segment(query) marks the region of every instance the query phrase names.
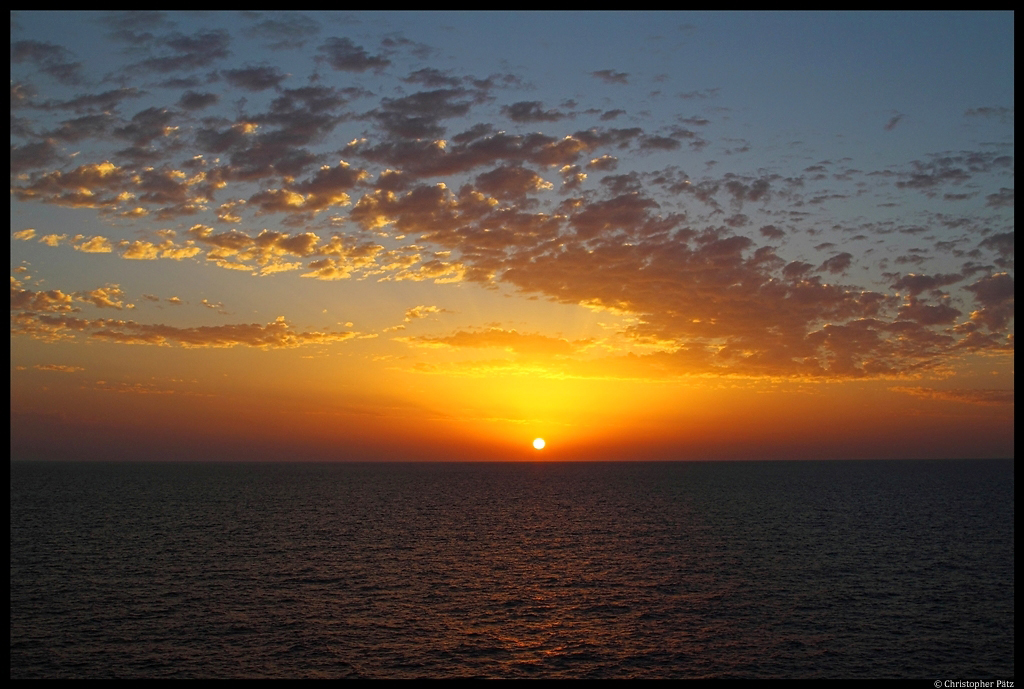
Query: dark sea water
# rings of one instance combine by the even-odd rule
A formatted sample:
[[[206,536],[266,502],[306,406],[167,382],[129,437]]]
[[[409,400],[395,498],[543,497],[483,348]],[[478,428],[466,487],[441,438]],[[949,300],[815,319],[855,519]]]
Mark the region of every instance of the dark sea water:
[[[1012,461],[938,461],[517,464],[237,464],[11,463],[11,677],[641,677],[919,677],[933,679],[1006,679],[1014,676],[1014,470]]]

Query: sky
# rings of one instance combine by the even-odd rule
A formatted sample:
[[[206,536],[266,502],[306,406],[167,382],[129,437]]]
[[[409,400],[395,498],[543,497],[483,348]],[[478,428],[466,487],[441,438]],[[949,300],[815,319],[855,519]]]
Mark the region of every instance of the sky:
[[[11,13],[11,426],[13,459],[362,460],[633,460],[1013,457],[1014,21],[1013,13],[165,13]]]

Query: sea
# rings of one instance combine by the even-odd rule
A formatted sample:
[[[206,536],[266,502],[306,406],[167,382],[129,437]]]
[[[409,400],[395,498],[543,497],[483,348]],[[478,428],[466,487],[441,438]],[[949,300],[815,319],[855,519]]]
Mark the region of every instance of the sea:
[[[1014,460],[874,461],[513,463],[225,463],[11,462],[11,678],[920,678],[961,681],[1014,678]]]

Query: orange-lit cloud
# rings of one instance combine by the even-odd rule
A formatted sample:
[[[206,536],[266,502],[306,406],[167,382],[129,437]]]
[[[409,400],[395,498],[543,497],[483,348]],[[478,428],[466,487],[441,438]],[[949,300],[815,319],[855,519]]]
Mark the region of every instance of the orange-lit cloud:
[[[453,37],[475,35],[487,16],[454,16],[444,29],[397,14],[355,26],[317,13],[196,16],[174,12],[157,15],[89,14],[75,30],[28,12],[11,25],[11,366],[42,371],[100,370],[110,381],[71,391],[70,377],[26,374],[11,403],[25,411],[50,406],[74,417],[82,406],[30,387],[44,377],[64,395],[93,393],[111,406],[130,398],[97,391],[149,394],[155,420],[182,398],[157,381],[170,369],[194,370],[206,393],[248,399],[239,378],[266,392],[268,409],[289,407],[285,399],[394,423],[396,438],[413,426],[402,414],[440,425],[416,432],[426,445],[457,426],[470,435],[541,419],[597,437],[604,407],[621,406],[627,389],[637,402],[631,432],[664,423],[664,441],[681,443],[685,404],[665,390],[757,389],[765,402],[742,407],[753,428],[799,405],[770,385],[808,386],[836,404],[831,421],[794,421],[790,433],[818,438],[822,427],[847,423],[848,406],[906,421],[908,414],[991,413],[1000,423],[1012,404],[1014,333],[1014,171],[1012,86],[993,64],[1012,64],[1012,40],[985,34],[985,50],[946,45],[910,85],[902,73],[875,69],[863,41],[829,40],[843,59],[809,60],[799,80],[754,33],[730,43],[712,21],[701,60],[692,60],[690,43],[637,44],[635,37],[657,34],[648,14],[617,15],[597,64],[585,44],[607,20],[602,14],[544,18],[545,28],[574,25],[556,41],[538,40],[516,55]],[[837,88],[860,78],[909,98],[898,105]],[[792,15],[772,29],[791,40],[807,22],[831,39],[845,29]],[[977,75],[954,99],[947,88],[950,64]],[[211,426],[230,426],[240,412],[226,405],[211,413]],[[389,398],[385,408],[352,400],[369,389]],[[707,447],[727,435],[719,422],[709,425]],[[738,394],[722,405],[732,413],[751,399]],[[525,30],[523,16],[508,16],[508,33]],[[108,57],[100,74],[83,49]],[[282,420],[281,437],[302,435]],[[733,35],[748,30],[724,17]],[[751,82],[751,61],[764,67]]]

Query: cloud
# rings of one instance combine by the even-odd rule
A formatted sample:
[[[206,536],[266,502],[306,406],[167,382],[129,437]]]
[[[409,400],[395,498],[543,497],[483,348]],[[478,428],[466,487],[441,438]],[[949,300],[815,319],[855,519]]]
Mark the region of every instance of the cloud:
[[[980,405],[1014,405],[1014,391],[1002,389],[944,389],[924,387],[893,387],[889,390],[919,397]]]
[[[905,116],[902,114],[895,114],[883,127],[885,131],[892,131],[903,118]]]
[[[913,159],[864,172],[853,158],[816,154],[806,142],[791,142],[792,153],[765,164],[758,147],[736,135],[742,112],[712,107],[717,87],[678,93],[681,100],[701,100],[701,113],[657,122],[651,111],[606,103],[579,89],[557,101],[525,100],[526,75],[498,73],[478,77],[431,60],[427,48],[397,34],[358,39],[323,35],[320,21],[296,12],[245,15],[227,30],[213,17],[198,30],[183,31],[190,17],[146,12],[103,17],[123,68],[76,90],[56,87],[84,77],[76,56],[57,44],[12,41],[12,145],[11,202],[91,209],[110,230],[52,228],[11,231],[13,239],[142,261],[201,259],[208,265],[264,277],[286,272],[321,281],[370,278],[388,282],[471,282],[530,298],[612,311],[625,321],[620,334],[633,346],[658,353],[614,364],[625,370],[829,378],[914,375],[946,365],[966,351],[1004,351],[1012,344],[1013,150],[1004,143],[986,143],[977,150],[919,151]],[[108,310],[128,307],[125,295],[34,290],[20,284],[12,289],[13,327],[54,337],[109,329],[108,340],[154,337],[146,327],[103,325],[69,315],[87,303]],[[314,62],[253,62],[241,52],[256,43],[265,51],[307,46]],[[588,68],[583,74],[610,84],[633,84],[644,75]],[[1013,110],[994,106],[967,109],[966,117],[1004,120]],[[473,331],[476,341],[504,339],[523,349],[526,335]],[[907,203],[919,193],[930,197],[927,207]],[[892,130],[904,116],[893,112],[884,129]],[[219,311],[224,306],[212,296],[204,305]],[[696,154],[712,146],[718,161]]]
[[[105,327],[91,333],[91,338],[126,344],[179,345],[188,348],[203,348],[208,347],[225,348],[244,346],[266,349],[279,348],[294,348],[313,344],[322,345],[345,341],[356,336],[354,332],[333,333],[321,332],[297,332],[281,317],[267,325],[245,324],[181,328],[164,325],[139,324],[130,321],[106,322]]]
[[[186,110],[192,111],[204,109],[217,103],[220,97],[215,94],[207,92],[201,93],[189,90],[182,95],[178,102],[178,106]]]
[[[56,289],[45,291],[36,291],[24,288],[20,282],[12,277],[10,292],[10,310],[41,312],[67,313],[80,310],[73,305],[73,296]]]
[[[938,289],[963,281],[963,274],[943,274],[927,275],[910,273],[900,277],[891,284],[892,288],[915,297],[925,291]]]
[[[120,344],[169,346],[180,346],[186,348],[219,348],[250,347],[264,349],[287,349],[315,345],[328,345],[352,339],[360,335],[356,332],[296,331],[282,316],[269,324],[232,324],[183,328],[161,324],[146,324],[128,320],[106,319],[87,320],[64,315],[54,315],[24,312],[12,317],[12,335],[24,335],[43,340],[75,339],[74,333],[84,333],[94,340]]]
[[[82,140],[104,136],[112,128],[116,118],[110,113],[100,113],[87,115],[62,121],[59,128],[46,133],[47,137],[58,141],[74,143]]]
[[[50,110],[66,109],[81,114],[109,112],[116,112],[123,101],[145,96],[146,92],[134,87],[123,87],[94,94],[83,94],[65,101],[48,101],[39,107]]]
[[[991,332],[999,332],[1005,329],[1014,314],[1014,279],[1007,273],[1000,273],[982,278],[965,288],[974,294],[975,301],[982,307],[971,314],[971,322],[986,326]]]
[[[133,242],[125,242],[125,250],[120,254],[122,258],[130,260],[155,260],[161,258],[166,258],[176,260],[193,257],[202,251],[196,246],[176,246],[172,240],[166,240],[158,245],[148,241],[138,240]]]
[[[233,86],[247,90],[257,92],[275,88],[289,76],[281,72],[275,67],[261,66],[263,67],[248,67],[237,69],[222,70],[221,75]]]
[[[900,308],[898,317],[902,320],[914,321],[927,326],[953,324],[962,312],[946,303],[934,304],[928,304],[911,296],[904,305]]]
[[[33,368],[41,371],[65,373],[76,373],[86,370],[82,367],[58,364],[46,364],[44,365],[34,365]]]
[[[618,165],[618,158],[607,154],[606,154],[591,160],[587,163],[587,168],[590,169],[604,171],[614,171]]]
[[[84,81],[82,74],[82,63],[71,59],[73,54],[65,48],[51,43],[33,40],[12,41],[10,55],[12,64],[16,64],[28,62],[33,64],[40,70],[61,83],[69,85],[78,85]]]
[[[231,39],[229,33],[223,29],[199,30],[190,36],[176,32],[155,38],[153,42],[167,54],[145,59],[134,67],[161,73],[168,73],[207,67],[219,60],[227,58],[230,54],[229,47]]]
[[[21,145],[11,144],[10,151],[11,174],[16,174],[50,165],[58,159],[56,146],[54,140],[47,140]]]
[[[965,116],[970,117],[996,118],[1005,123],[1007,122],[1012,123],[1014,114],[1014,108],[1003,106],[984,106],[986,107],[971,108],[965,111]]]
[[[984,248],[995,251],[999,257],[995,262],[1001,267],[1006,268],[1012,268],[1014,257],[1014,232],[1011,231],[1003,233],[998,233],[985,238],[979,245],[979,248]]]
[[[128,176],[123,168],[106,161],[102,163],[93,163],[82,165],[67,173],[63,173],[59,170],[39,176],[24,186],[12,185],[12,194],[20,200],[32,200],[72,207],[104,208],[116,206],[125,199],[121,194],[129,181]]]
[[[416,320],[425,318],[432,314],[447,312],[447,310],[433,305],[419,305],[406,310],[404,321],[409,322]]]
[[[480,101],[482,94],[460,88],[451,88],[419,92],[399,98],[383,98],[379,109],[373,112],[373,116],[389,135],[404,139],[415,139],[436,138],[442,136],[445,130],[440,121],[446,119],[465,116],[476,102]]]
[[[39,239],[39,242],[48,246],[54,247],[58,246],[61,241],[67,239],[67,234],[56,235],[58,234],[50,234],[44,236]]]
[[[107,286],[89,291],[76,292],[74,296],[78,301],[89,303],[98,308],[109,308],[120,310],[127,308],[133,308],[133,304],[124,304],[124,292],[120,289],[119,285],[107,285]]]
[[[614,70],[605,69],[591,72],[592,76],[608,84],[628,84],[628,73],[614,71]]]
[[[330,37],[317,50],[320,54],[317,59],[328,64],[332,68],[339,71],[362,72],[369,70],[378,70],[390,65],[391,61],[380,55],[371,55],[363,48],[355,44],[348,38]]]
[[[478,189],[496,198],[506,200],[524,200],[528,194],[544,189],[552,188],[551,184],[532,171],[516,165],[498,167],[491,171],[480,175],[476,179],[476,185]]]
[[[827,271],[833,274],[841,274],[846,272],[852,263],[852,254],[846,252],[842,252],[831,257],[822,263],[818,269]]]
[[[677,94],[678,98],[686,100],[697,99],[705,99],[715,97],[720,90],[719,88],[711,88],[707,89],[685,92]]]
[[[72,239],[72,242],[79,241],[73,246],[76,250],[87,253],[109,253],[113,251],[113,247],[107,238],[100,236],[95,236],[87,239],[79,235]]]
[[[999,208],[1014,208],[1014,189],[1010,188],[1002,188],[996,193],[990,194],[986,196],[986,205],[990,207]]]
[[[96,390],[108,392],[135,394],[174,394],[175,390],[171,389],[161,388],[153,384],[119,382],[97,381],[95,387]]]
[[[870,174],[897,177],[896,187],[900,189],[916,189],[928,194],[934,194],[937,189],[946,185],[963,185],[979,174],[995,173],[1012,168],[1013,157],[993,152],[975,151],[931,155],[925,160],[913,160],[908,169],[882,171]]]
[[[501,110],[504,115],[515,122],[525,123],[544,122],[553,122],[565,119],[567,115],[557,110],[544,110],[541,101],[522,101],[505,106],[502,106]]]
[[[134,10],[133,11],[113,12],[107,13],[102,20],[111,29],[108,35],[112,39],[125,42],[137,46],[145,45],[153,41],[154,37],[152,31],[172,29],[174,25],[162,11]]]
[[[571,342],[562,338],[555,338],[539,334],[520,333],[515,330],[506,330],[499,328],[491,328],[477,332],[459,331],[449,336],[440,337],[426,336],[396,338],[401,342],[422,347],[441,347],[478,349],[489,348],[498,348],[517,355],[535,357],[550,357],[570,355],[581,347],[591,344],[592,340],[582,340]]]
[[[575,163],[580,156],[601,146],[626,144],[640,135],[640,129],[620,129],[602,130],[595,128],[559,138],[537,133],[523,136],[500,132],[475,138],[464,143],[451,146],[442,141],[425,140],[415,141],[387,141],[374,145],[368,145],[361,141],[353,142],[343,150],[343,155],[361,158],[369,162],[386,165],[394,169],[401,169],[405,174],[417,177],[452,175],[501,162],[512,163],[530,163],[543,166],[558,167]]]
[[[242,31],[245,35],[262,39],[268,42],[267,47],[272,50],[298,49],[304,47],[308,40],[317,35],[320,31],[319,23],[307,16],[297,12],[284,11],[261,16],[260,20]]]

